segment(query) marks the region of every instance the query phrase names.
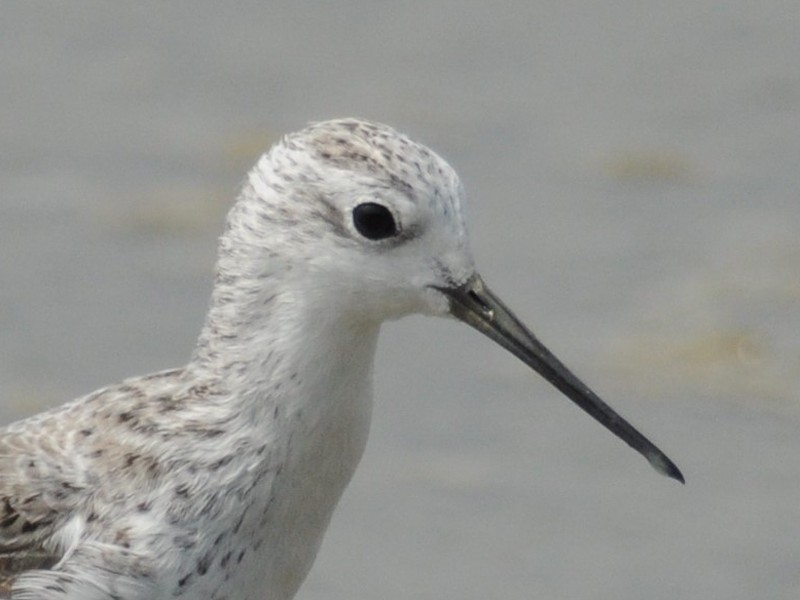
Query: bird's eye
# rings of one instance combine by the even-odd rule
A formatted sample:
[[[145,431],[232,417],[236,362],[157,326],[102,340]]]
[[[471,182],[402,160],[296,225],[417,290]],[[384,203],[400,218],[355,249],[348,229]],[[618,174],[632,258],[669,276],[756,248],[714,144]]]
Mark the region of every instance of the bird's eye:
[[[357,205],[353,210],[353,222],[357,231],[366,238],[372,240],[381,240],[396,235],[398,231],[396,223],[392,214],[385,206],[376,203],[368,202]]]

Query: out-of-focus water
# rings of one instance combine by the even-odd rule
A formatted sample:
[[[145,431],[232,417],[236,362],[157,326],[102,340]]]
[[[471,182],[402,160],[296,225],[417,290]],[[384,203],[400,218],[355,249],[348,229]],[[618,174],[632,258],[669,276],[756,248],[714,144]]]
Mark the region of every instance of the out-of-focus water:
[[[782,1],[721,3],[704,0],[663,3],[377,3],[85,3],[66,5],[6,2],[0,17],[0,408],[6,422],[126,377],[184,363],[203,319],[221,220],[246,170],[276,137],[315,119],[353,115],[389,122],[432,146],[456,165],[470,194],[473,243],[482,274],[554,351],[675,459],[688,477],[685,488],[664,478],[501,350],[457,324],[411,319],[385,327],[377,368],[378,399],[368,453],[337,513],[315,569],[299,596],[305,600],[432,598],[664,599],[795,599],[800,591],[800,35],[800,11]]]

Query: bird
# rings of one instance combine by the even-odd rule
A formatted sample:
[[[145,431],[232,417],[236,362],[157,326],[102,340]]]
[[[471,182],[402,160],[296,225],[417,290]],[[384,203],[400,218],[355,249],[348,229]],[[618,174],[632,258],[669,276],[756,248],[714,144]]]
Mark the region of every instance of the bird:
[[[485,283],[475,267],[465,223],[463,187],[454,169],[438,154],[387,125],[353,118],[315,122],[275,143],[248,173],[226,218],[219,244],[211,301],[196,345],[186,366],[127,379],[50,410],[13,423],[0,430],[0,567],[5,578],[0,597],[22,600],[288,600],[294,596],[312,566],[332,514],[365,449],[373,399],[373,359],[381,323],[414,314],[452,318],[465,323],[515,355],[652,464],[660,473],[684,482],[677,465],[603,401],[552,354]]]

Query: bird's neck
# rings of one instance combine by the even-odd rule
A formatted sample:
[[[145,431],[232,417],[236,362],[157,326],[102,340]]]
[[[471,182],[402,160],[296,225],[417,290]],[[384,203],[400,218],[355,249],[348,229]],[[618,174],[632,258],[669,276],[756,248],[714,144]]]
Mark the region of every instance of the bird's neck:
[[[248,520],[240,533],[252,547],[264,549],[238,572],[248,590],[271,589],[276,598],[291,598],[313,562],[333,510],[363,454],[371,418],[373,358],[379,330],[378,322],[360,320],[349,311],[330,303],[330,294],[276,262],[267,271],[241,271],[241,256],[233,275],[222,259],[209,313],[190,367],[203,379],[221,381],[224,390],[217,405],[206,397],[202,410],[229,422],[225,440],[215,439],[211,453],[223,443],[235,448],[241,464],[231,489],[247,490]],[[247,451],[268,446],[269,453]]]
[[[229,390],[237,390],[237,401],[244,405],[234,409],[250,422],[264,420],[268,415],[254,413],[306,410],[301,404],[311,402],[318,408],[327,402],[336,403],[345,398],[369,394],[373,360],[380,323],[360,318],[357,311],[336,302],[324,285],[276,259],[268,260],[255,248],[252,256],[221,254],[210,308],[192,360],[192,367],[210,377],[221,380]]]

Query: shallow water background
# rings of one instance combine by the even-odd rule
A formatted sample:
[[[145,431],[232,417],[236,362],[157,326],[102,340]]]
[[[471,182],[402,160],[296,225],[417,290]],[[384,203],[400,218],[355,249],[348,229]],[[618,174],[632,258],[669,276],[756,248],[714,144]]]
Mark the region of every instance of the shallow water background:
[[[800,27],[800,11],[790,2],[581,2],[275,3],[269,2],[3,3],[0,22],[0,402],[4,423],[129,376],[181,364],[188,356],[205,312],[220,221],[247,169],[278,136],[311,120],[353,115],[388,122],[438,150],[458,168],[468,191],[474,251],[485,279],[564,361],[665,450],[684,469],[686,487],[658,476],[639,458],[510,356],[461,325],[417,318],[387,325],[380,345],[373,431],[364,461],[337,512],[313,572],[298,596],[304,600],[545,598],[551,600],[796,599],[800,590]]]

